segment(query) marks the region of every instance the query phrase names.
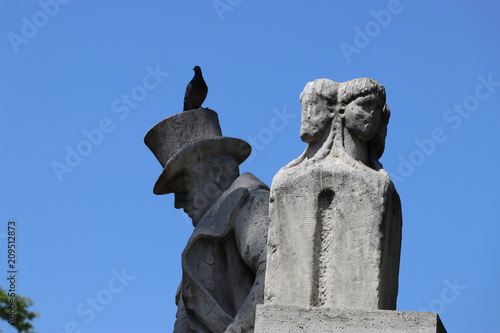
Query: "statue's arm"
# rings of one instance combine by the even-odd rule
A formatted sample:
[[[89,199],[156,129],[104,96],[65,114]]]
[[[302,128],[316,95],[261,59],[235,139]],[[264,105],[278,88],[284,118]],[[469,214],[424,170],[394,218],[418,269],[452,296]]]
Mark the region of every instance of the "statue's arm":
[[[237,314],[232,324],[228,326],[226,332],[253,332],[255,317],[256,304],[263,304],[264,292],[264,286],[266,262],[267,250],[267,233],[269,221],[269,190],[260,189],[252,191],[248,201],[241,209],[235,224],[235,232],[238,248],[244,261],[255,273],[255,281],[240,310]]]
[[[174,326],[174,332],[187,332],[189,328],[189,322],[184,305],[182,298],[182,282],[181,282],[178,288],[176,295],[175,302],[178,308],[177,311],[176,316],[176,320]]]

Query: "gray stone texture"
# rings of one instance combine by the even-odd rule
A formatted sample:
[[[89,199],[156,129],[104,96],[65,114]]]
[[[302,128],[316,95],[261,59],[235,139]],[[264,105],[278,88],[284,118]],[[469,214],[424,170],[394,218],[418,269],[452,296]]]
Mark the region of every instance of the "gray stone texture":
[[[251,174],[245,173],[239,177],[234,182],[209,209],[197,225],[182,254],[183,278],[176,297],[178,308],[175,332],[253,332],[256,305],[263,302],[263,289],[264,285],[266,234],[268,219],[268,188]]]
[[[149,130],[144,139],[145,143],[153,153],[164,169],[157,181],[152,192],[156,194],[163,194],[172,193],[171,186],[171,180],[189,166],[194,164],[203,157],[224,154],[228,154],[235,157],[238,164],[242,163],[251,153],[251,147],[246,141],[235,138],[222,136],[221,130],[217,113],[209,108],[186,111],[173,115],[159,122]]]
[[[325,79],[316,80],[307,84],[301,95],[302,110],[301,137],[308,145],[303,154],[279,171],[274,178],[271,189],[265,298],[265,305],[375,310],[380,309],[396,309],[402,222],[400,200],[392,182],[378,160],[383,151],[390,111],[385,102],[385,88],[376,81],[363,78],[340,83]]]
[[[239,139],[222,136],[217,113],[209,108],[185,111],[162,120],[146,134],[145,142],[164,168],[154,187],[154,194],[175,193],[174,206],[189,215],[195,228],[182,254],[182,279],[176,296],[177,312],[174,333],[192,332],[253,332],[256,305],[263,303],[269,203],[269,188],[249,172],[240,175],[239,166],[249,155],[251,151],[249,144]]]
[[[298,333],[308,332],[315,333],[319,332],[324,333],[447,333],[437,313],[381,310],[367,310],[320,308],[305,308],[258,305],[257,310],[255,333]]]

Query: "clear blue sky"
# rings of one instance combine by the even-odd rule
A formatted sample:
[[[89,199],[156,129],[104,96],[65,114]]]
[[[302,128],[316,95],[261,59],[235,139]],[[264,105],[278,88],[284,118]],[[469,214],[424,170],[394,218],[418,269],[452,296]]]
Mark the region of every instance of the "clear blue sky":
[[[181,276],[180,254],[193,229],[186,215],[173,207],[173,195],[155,196],[151,191],[162,167],[143,143],[144,134],[159,120],[181,111],[185,86],[193,76],[193,65],[201,66],[210,89],[204,105],[218,112],[224,135],[247,139],[255,152],[240,168],[253,173],[270,186],[274,173],[301,153],[306,146],[299,138],[300,112],[299,95],[306,83],[320,77],[340,81],[361,77],[377,78],[387,89],[387,101],[392,111],[383,163],[392,176],[402,199],[404,227],[398,310],[439,312],[449,332],[500,332],[499,311],[500,286],[499,197],[500,49],[500,5],[495,1],[331,1],[251,1],[247,0],[123,1],[34,0],[20,2],[1,0],[0,5],[0,164],[0,276],[7,276],[7,221],[17,221],[17,290],[35,301],[33,309],[42,315],[33,322],[38,332],[170,332],[175,319],[174,296]],[[2,277],[0,285],[6,289],[8,281]],[[0,323],[5,332],[14,331]]]

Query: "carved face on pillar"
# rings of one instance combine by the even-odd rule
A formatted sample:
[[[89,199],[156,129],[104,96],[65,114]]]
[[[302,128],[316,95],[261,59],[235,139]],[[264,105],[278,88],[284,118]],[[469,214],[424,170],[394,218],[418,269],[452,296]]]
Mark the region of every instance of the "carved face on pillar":
[[[175,195],[174,208],[181,209],[191,218],[195,227],[208,210],[239,175],[239,168],[235,158],[229,155],[220,155],[218,156],[205,158],[198,162],[191,165],[172,181],[172,188]]]
[[[381,121],[382,111],[385,103],[384,99],[379,98],[374,92],[367,95],[358,97],[353,100],[347,105],[345,107],[343,116],[345,120],[345,127],[353,134],[365,141],[368,141],[374,138],[379,128]]]
[[[385,138],[387,134],[387,126],[391,112],[385,103],[386,99],[385,90],[384,86],[375,80],[367,78],[360,78],[340,83],[338,90],[338,100],[339,106],[338,113],[342,121],[342,146],[351,156],[368,166],[377,170],[383,166],[378,161],[384,151],[385,143]]]
[[[325,79],[319,79],[307,84],[300,96],[302,106],[301,123],[300,136],[302,141],[311,144],[320,140],[324,133],[333,116],[334,104],[333,100],[336,93],[336,87],[333,81]]]

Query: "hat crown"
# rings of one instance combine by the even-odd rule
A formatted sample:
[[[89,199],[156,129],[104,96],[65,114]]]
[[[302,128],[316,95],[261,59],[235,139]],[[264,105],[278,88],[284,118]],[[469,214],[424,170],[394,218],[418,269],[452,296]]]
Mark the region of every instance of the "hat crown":
[[[143,141],[153,153],[163,167],[172,156],[185,147],[196,142],[212,138],[221,137],[222,133],[217,113],[210,109],[205,108],[203,109],[191,110],[182,112],[169,117],[159,122],[148,131]]]
[[[251,147],[246,141],[235,138],[222,136],[217,113],[210,109],[198,109],[185,111],[169,117],[159,122],[149,130],[144,139],[145,143],[156,157],[164,169],[155,184],[153,191],[156,194],[165,194],[173,192],[171,181],[189,167],[206,157],[221,154],[225,154],[233,156],[239,165],[251,154]]]

